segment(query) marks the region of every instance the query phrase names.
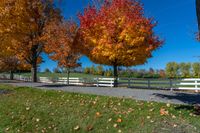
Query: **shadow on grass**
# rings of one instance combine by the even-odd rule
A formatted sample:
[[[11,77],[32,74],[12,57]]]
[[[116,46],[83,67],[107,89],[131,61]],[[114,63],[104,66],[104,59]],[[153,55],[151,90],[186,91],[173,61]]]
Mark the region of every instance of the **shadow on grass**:
[[[194,113],[196,115],[200,115],[200,94],[196,94],[182,93],[175,93],[175,95],[171,95],[161,94],[156,93],[153,95],[170,100],[178,100],[186,104],[190,104],[188,105],[180,105],[174,108],[177,110],[187,110]]]
[[[164,94],[155,93],[152,95],[154,95],[158,97],[170,100],[177,100],[182,102],[186,104],[192,105],[196,104],[200,104],[200,94],[196,94],[184,93],[177,93],[170,95]]]
[[[21,81],[14,80],[10,80],[0,79],[0,83],[20,83]]]
[[[68,87],[70,85],[58,84],[44,84],[46,85],[41,85],[37,87],[42,87],[55,88],[55,87],[58,88],[64,87]]]
[[[0,90],[0,95],[4,95],[9,94],[13,91],[7,90]]]

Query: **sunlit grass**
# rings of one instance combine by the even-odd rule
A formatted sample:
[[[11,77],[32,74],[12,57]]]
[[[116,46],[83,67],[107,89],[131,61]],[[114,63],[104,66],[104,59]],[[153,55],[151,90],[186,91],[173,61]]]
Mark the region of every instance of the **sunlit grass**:
[[[16,88],[10,86],[0,85],[0,91],[5,93],[0,94],[0,132],[59,132],[74,132],[113,133],[119,132],[128,133],[152,133],[170,133],[185,132],[191,133],[200,131],[200,117],[193,115],[193,107],[187,106],[164,104],[151,102],[135,101],[130,99],[114,98],[91,95],[87,95],[72,93],[68,93],[61,91],[48,91],[31,88],[20,87]],[[160,111],[164,109],[164,113]]]

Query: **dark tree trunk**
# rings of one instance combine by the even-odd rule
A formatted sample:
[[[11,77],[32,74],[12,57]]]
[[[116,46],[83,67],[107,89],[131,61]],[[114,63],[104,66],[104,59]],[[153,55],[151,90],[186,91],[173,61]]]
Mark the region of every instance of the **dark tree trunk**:
[[[196,9],[198,22],[199,31],[200,33],[200,0],[196,0]]]
[[[67,85],[69,85],[69,78],[70,72],[70,68],[67,68]]]
[[[31,70],[32,76],[32,82],[37,82],[37,61],[33,61]]]
[[[113,66],[114,74],[114,87],[117,87],[118,85],[118,74],[117,65],[115,65]]]
[[[10,80],[14,80],[14,73],[11,69],[10,74]]]
[[[31,70],[32,76],[32,82],[37,82],[37,57],[38,59],[37,53],[38,45],[34,45],[31,50],[32,52],[32,60],[31,64],[32,66]]]

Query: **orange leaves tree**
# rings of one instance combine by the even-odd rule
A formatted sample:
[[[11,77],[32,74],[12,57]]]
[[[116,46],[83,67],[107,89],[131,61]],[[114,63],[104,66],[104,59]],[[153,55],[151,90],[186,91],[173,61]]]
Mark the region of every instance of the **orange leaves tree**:
[[[83,51],[82,49],[83,54],[87,55],[92,61],[99,64],[103,64],[113,66],[114,71],[115,87],[117,84],[117,77],[118,79],[117,68],[119,66],[130,66],[144,64],[148,58],[152,57],[152,51],[161,46],[162,42],[159,37],[155,35],[153,29],[155,25],[152,18],[146,18],[144,15],[143,7],[138,1],[134,0],[104,0],[103,4],[99,7],[91,6],[87,7],[84,11],[84,13],[79,15],[80,23],[80,33],[82,37],[84,43],[82,43]]]
[[[46,27],[46,29],[45,34],[46,32],[45,38],[46,36],[45,40],[47,40],[48,44],[52,44],[47,46],[46,45],[45,49],[51,59],[58,62],[58,67],[60,67],[66,69],[67,69],[68,84],[69,84],[69,80],[70,68],[74,68],[79,66],[81,65],[78,61],[80,57],[80,56],[74,46],[74,44],[78,42],[77,40],[78,26],[76,23],[70,20],[68,21],[64,21],[60,22],[55,21]]]
[[[47,40],[45,40],[46,36],[45,30],[48,25],[52,23],[49,22],[56,21],[61,21],[62,18],[58,9],[56,9],[54,5],[52,0],[17,0],[19,1],[13,0],[8,0],[5,4],[1,6],[0,10],[4,13],[1,17],[3,21],[0,22],[1,31],[2,33],[6,33],[13,38],[11,40],[11,48],[16,55],[18,59],[25,61],[31,65],[32,67],[32,78],[33,82],[37,82],[37,68],[38,64],[42,61],[41,53],[46,52],[45,49],[46,46],[49,45]],[[8,47],[8,45],[5,46]]]

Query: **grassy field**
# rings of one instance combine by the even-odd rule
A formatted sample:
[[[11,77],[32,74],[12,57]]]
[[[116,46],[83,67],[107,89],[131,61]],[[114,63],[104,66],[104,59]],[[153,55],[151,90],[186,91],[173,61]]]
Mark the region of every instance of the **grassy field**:
[[[82,132],[105,133],[155,133],[198,133],[200,130],[200,117],[193,114],[193,107],[189,106],[173,105],[149,102],[135,101],[130,99],[126,99],[96,96],[92,95],[85,95],[72,93],[68,93],[60,91],[47,91],[31,88],[24,88],[20,87],[16,88],[10,86],[0,85],[0,132],[8,132],[12,133],[21,132],[21,133],[28,132],[49,132],[47,133],[75,132],[84,133]]]
[[[41,77],[50,77],[54,78],[61,77],[67,77],[67,74],[65,73],[38,73],[38,76]],[[89,74],[79,73],[70,73],[70,77],[74,77],[85,78],[93,78],[98,77],[102,77],[104,76],[96,75]],[[22,73],[21,75],[27,76],[31,76],[31,73]]]

